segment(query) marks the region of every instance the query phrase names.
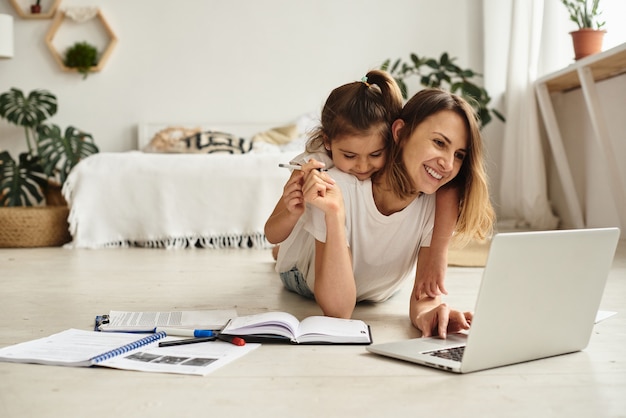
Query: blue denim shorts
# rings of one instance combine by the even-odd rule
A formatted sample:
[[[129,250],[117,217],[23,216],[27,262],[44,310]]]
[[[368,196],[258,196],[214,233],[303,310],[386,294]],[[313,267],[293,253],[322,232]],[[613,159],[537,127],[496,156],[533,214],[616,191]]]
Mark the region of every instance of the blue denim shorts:
[[[310,299],[314,299],[314,293],[310,289],[307,284],[305,279],[301,272],[295,267],[290,270],[285,272],[280,272],[279,275],[286,289],[305,297]]]

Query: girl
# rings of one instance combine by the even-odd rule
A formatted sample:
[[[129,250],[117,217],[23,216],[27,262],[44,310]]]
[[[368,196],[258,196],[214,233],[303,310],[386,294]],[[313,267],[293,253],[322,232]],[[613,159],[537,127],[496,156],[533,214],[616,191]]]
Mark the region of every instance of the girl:
[[[440,296],[431,296],[419,287],[422,270],[415,264],[430,263],[432,255],[433,226],[435,215],[435,192],[443,186],[453,182],[460,196],[460,208],[455,230],[460,239],[484,238],[491,234],[495,216],[489,199],[487,183],[482,157],[482,142],[475,114],[470,105],[458,96],[436,89],[427,89],[419,92],[406,104],[391,130],[394,141],[387,155],[386,164],[371,179],[359,181],[335,168],[326,173],[314,170],[312,162],[305,166],[302,192],[305,201],[313,206],[305,218],[304,229],[315,237],[314,250],[307,253],[301,252],[299,286],[309,288],[325,315],[348,318],[352,315],[356,302],[363,300],[382,301],[391,296],[409,276],[414,275],[414,291],[410,299],[409,317],[413,325],[426,336],[437,334],[445,338],[447,333],[468,329],[473,315],[450,309],[440,301]]]
[[[315,168],[333,167],[362,181],[367,180],[384,166],[387,149],[392,145],[391,124],[398,116],[402,108],[401,92],[394,79],[387,72],[372,70],[359,82],[348,83],[332,91],[322,110],[321,125],[312,135],[307,143],[306,152],[296,157],[292,162],[301,165],[309,161],[317,161],[309,167]],[[282,245],[282,253],[277,245],[272,251],[277,262],[277,269],[287,288],[311,297],[311,293],[294,281],[292,269],[307,268],[297,263],[301,258],[300,252],[312,251],[313,240],[302,228],[303,223],[299,221],[305,209],[302,191],[304,171],[295,169],[284,188],[283,195],[265,225],[265,235],[269,242],[277,244],[290,239]],[[438,193],[437,218],[434,236],[431,246],[433,256],[428,264],[419,264],[422,272],[417,290],[423,289],[432,297],[446,292],[443,284],[447,262],[447,249],[458,214],[458,195],[452,188]]]

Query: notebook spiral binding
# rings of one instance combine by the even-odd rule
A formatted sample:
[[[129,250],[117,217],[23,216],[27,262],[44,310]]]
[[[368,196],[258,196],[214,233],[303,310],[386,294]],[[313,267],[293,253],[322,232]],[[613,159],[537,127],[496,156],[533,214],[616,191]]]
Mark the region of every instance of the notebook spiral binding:
[[[157,332],[131,343],[127,344],[123,346],[109,351],[92,358],[92,363],[96,364],[109,359],[120,355],[135,349],[149,344],[166,336],[166,332]]]

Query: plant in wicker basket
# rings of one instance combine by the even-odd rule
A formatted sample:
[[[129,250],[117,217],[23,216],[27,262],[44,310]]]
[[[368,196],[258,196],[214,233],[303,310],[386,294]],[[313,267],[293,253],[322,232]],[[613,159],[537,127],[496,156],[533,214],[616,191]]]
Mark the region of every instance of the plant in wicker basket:
[[[0,151],[0,247],[23,247],[60,245],[69,241],[67,218],[69,211],[66,204],[60,195],[53,200],[48,192],[52,189],[60,189],[72,168],[82,159],[99,151],[91,135],[71,126],[63,132],[57,125],[43,123],[57,112],[57,98],[47,90],[33,90],[26,97],[20,89],[12,88],[8,91],[0,95],[0,116],[9,122],[24,128],[27,151],[20,153],[16,161],[8,151]]]
[[[26,97],[20,89],[13,88],[0,95],[0,116],[13,124],[24,127],[26,144],[28,151],[20,154],[16,162],[7,151],[0,152],[0,206],[30,206],[43,203],[45,193],[51,182],[62,184],[73,167],[82,159],[99,151],[91,136],[70,125],[63,133],[57,125],[43,123],[57,112],[57,98],[47,90],[34,90]]]

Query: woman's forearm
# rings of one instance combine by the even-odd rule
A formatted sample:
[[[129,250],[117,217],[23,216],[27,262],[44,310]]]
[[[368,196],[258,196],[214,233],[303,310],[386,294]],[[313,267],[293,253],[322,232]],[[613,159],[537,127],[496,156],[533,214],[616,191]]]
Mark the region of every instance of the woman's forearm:
[[[326,218],[327,234],[325,243],[316,241],[315,285],[314,292],[317,302],[326,316],[345,318],[351,318],[356,302],[356,287],[353,272],[350,251],[346,241],[344,217],[339,214],[327,215]]]

